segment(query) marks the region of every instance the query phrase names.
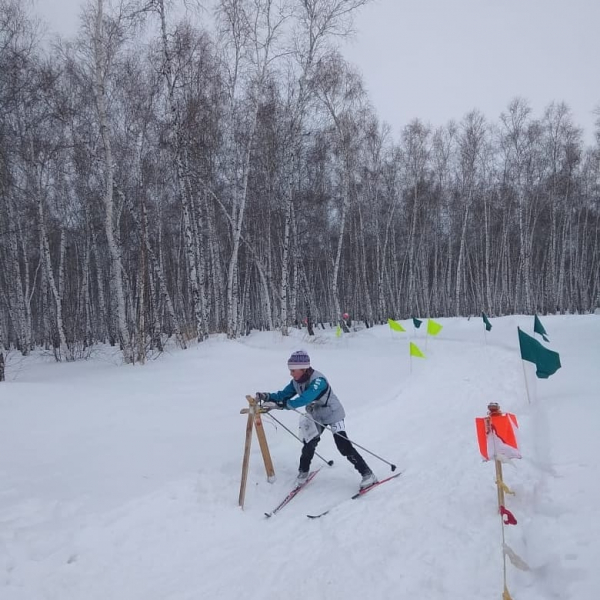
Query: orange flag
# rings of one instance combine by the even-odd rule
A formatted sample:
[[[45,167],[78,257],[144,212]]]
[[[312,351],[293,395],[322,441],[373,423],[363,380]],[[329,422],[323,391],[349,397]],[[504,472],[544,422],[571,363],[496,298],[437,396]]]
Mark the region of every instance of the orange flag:
[[[506,459],[521,458],[517,438],[518,424],[516,416],[511,413],[504,413],[482,418],[476,418],[476,426],[479,449],[481,454],[485,460],[501,460]]]

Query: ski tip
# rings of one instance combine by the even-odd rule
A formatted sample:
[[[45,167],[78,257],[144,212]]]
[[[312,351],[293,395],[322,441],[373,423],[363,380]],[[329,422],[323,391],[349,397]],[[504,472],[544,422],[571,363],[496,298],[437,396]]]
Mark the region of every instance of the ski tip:
[[[311,519],[316,519],[321,517],[327,514],[330,511],[326,511],[322,513],[317,515],[312,515],[308,514],[307,517]]]
[[[265,512],[264,514],[266,518],[269,518],[273,516],[273,513],[271,513]]]

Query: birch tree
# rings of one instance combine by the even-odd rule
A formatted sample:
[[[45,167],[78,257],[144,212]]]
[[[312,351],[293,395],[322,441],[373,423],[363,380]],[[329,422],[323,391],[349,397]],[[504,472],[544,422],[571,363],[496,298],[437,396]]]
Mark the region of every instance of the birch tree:
[[[104,192],[102,197],[104,208],[104,228],[110,260],[110,286],[116,311],[116,328],[125,363],[130,363],[134,361],[132,342],[127,323],[126,307],[122,273],[121,251],[115,230],[114,199],[114,163],[108,102],[108,92],[109,80],[116,55],[123,41],[123,29],[118,17],[114,19],[104,13],[105,0],[95,0],[90,17],[90,30],[92,49],[92,71],[94,99],[103,151]]]
[[[462,125],[462,132],[458,141],[460,156],[460,187],[462,210],[462,221],[456,270],[454,308],[456,314],[461,314],[461,293],[466,280],[466,275],[464,267],[467,238],[467,228],[471,206],[477,193],[481,193],[478,184],[478,175],[485,134],[485,118],[479,113],[474,111],[467,114]]]
[[[419,211],[421,200],[421,194],[425,181],[429,164],[431,130],[419,120],[413,120],[403,131],[402,135],[403,141],[403,162],[405,170],[405,179],[407,203],[407,220],[409,229],[406,250],[407,267],[405,276],[403,280],[408,289],[407,299],[405,305],[411,315],[416,309],[415,302],[416,293],[415,288],[415,277],[417,236],[419,225]]]
[[[165,81],[167,105],[170,117],[169,138],[173,150],[179,199],[181,203],[185,244],[185,254],[187,262],[189,277],[188,281],[191,292],[194,327],[199,342],[208,336],[208,318],[205,282],[205,257],[199,245],[197,224],[194,220],[195,213],[189,169],[187,142],[179,89],[179,74],[176,51],[171,42],[167,21],[167,12],[164,0],[149,0],[147,9],[157,13],[159,20],[159,32],[162,57],[162,73]]]
[[[292,40],[292,55],[298,67],[297,85],[292,86],[293,96],[289,105],[290,122],[289,126],[288,155],[284,163],[291,169],[299,168],[296,160],[300,153],[301,136],[305,120],[307,106],[321,76],[316,73],[316,67],[321,61],[325,61],[331,50],[332,39],[346,37],[351,31],[355,12],[372,0],[297,0],[295,4],[295,28]],[[280,299],[281,313],[281,331],[286,336],[288,323],[287,303],[290,257],[295,254],[290,251],[293,209],[293,176],[287,171],[284,202],[284,228]],[[340,267],[337,260],[337,271],[334,267],[334,285],[337,289],[337,273]],[[336,289],[333,294],[334,298],[338,298],[336,311],[339,318],[339,296]],[[341,245],[338,251],[341,258]]]
[[[531,236],[532,209],[531,200],[527,193],[527,164],[529,147],[528,132],[530,126],[529,117],[532,110],[523,99],[515,99],[510,104],[507,112],[501,115],[501,120],[504,126],[504,134],[502,142],[506,158],[509,178],[516,197],[519,257],[515,291],[513,302],[513,309],[517,310],[520,303],[520,293],[524,295],[523,309],[527,312],[531,312]]]
[[[338,170],[340,183],[338,192],[340,205],[339,212],[339,227],[337,232],[337,242],[334,256],[332,282],[332,295],[334,306],[334,319],[339,320],[341,316],[339,289],[339,274],[346,228],[346,221],[350,205],[359,134],[359,129],[355,120],[354,112],[365,96],[360,79],[337,55],[331,55],[328,61],[321,61],[317,88],[317,94],[333,124],[334,147],[339,161]]]
[[[3,265],[4,289],[0,291],[0,305],[6,305],[7,326],[11,326],[14,333],[17,348],[25,355],[29,353],[33,343],[33,337],[30,306],[30,258],[23,235],[23,223],[25,219],[25,206],[30,205],[21,190],[25,190],[28,171],[24,164],[23,147],[26,153],[30,147],[22,137],[22,132],[30,130],[27,107],[36,107],[39,103],[38,97],[39,83],[36,73],[38,34],[36,23],[27,15],[25,8],[19,0],[0,0],[0,226],[0,255]],[[0,321],[0,330],[5,324]],[[8,336],[6,343],[10,343]]]
[[[258,115],[270,69],[281,51],[278,46],[280,31],[289,16],[285,4],[269,0],[220,0],[219,13],[222,26],[221,33],[228,40],[224,50],[231,58],[229,83],[228,136],[227,152],[231,160],[228,185],[230,196],[227,203],[230,208],[230,220],[232,228],[232,249],[227,272],[227,335],[235,338],[240,332],[239,311],[239,253],[248,193],[248,182],[251,166],[251,155],[255,138]],[[246,87],[240,91],[240,80],[243,76]]]

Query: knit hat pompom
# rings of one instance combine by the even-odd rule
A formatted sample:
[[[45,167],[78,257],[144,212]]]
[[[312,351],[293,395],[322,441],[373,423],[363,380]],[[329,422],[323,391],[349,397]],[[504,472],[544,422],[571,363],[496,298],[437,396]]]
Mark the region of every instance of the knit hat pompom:
[[[288,367],[290,370],[301,369],[306,369],[310,368],[310,359],[308,354],[304,350],[300,350],[293,353],[290,357],[288,361]]]

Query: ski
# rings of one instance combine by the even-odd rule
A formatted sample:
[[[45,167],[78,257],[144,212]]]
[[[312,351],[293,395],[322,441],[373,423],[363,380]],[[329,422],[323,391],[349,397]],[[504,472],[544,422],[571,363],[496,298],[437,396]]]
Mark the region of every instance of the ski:
[[[366,494],[372,490],[380,485],[385,483],[401,475],[403,472],[398,472],[391,476],[378,481],[370,486],[366,488],[360,490],[352,496],[351,495],[350,500],[356,499]],[[307,517],[311,519],[316,519],[326,515],[337,506],[342,503],[339,503],[334,506],[321,513],[314,515],[308,514]]]
[[[272,510],[273,511],[263,513],[268,518],[278,513],[282,509],[314,478],[321,469],[319,468],[311,472],[305,482],[300,485],[293,488],[277,507]]]

